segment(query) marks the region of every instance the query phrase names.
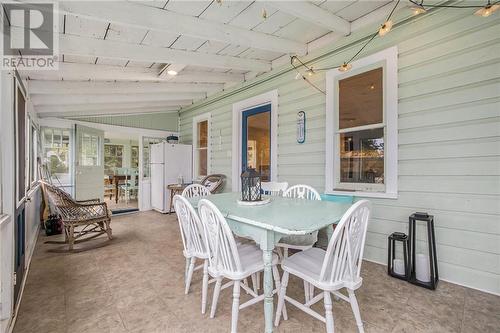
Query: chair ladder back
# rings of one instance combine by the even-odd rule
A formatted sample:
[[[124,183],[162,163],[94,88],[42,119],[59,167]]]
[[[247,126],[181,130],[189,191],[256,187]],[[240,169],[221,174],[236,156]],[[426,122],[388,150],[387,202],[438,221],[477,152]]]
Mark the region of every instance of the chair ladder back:
[[[198,207],[204,231],[205,238],[209,251],[209,265],[218,272],[226,272],[230,273],[241,272],[242,268],[235,240],[233,235],[224,217],[215,205],[206,199],[201,199],[199,202]]]
[[[261,189],[263,194],[273,196],[283,196],[284,192],[287,190],[288,186],[288,182],[262,182],[261,185]]]
[[[370,216],[371,205],[368,200],[362,200],[355,203],[344,215],[336,227],[329,244],[327,250],[320,274],[320,280],[331,283],[342,281],[353,281],[360,277],[360,272],[364,245],[366,237],[367,227]]]
[[[186,198],[190,198],[202,196],[207,196],[212,194],[207,187],[204,186],[200,184],[191,184],[184,189],[181,195]]]
[[[176,195],[174,198],[174,204],[177,215],[183,243],[184,249],[187,254],[198,256],[204,255],[207,251],[204,243],[202,226],[198,216],[190,203],[183,196]]]
[[[313,188],[310,186],[301,184],[299,185],[295,185],[289,188],[283,193],[283,197],[284,197],[313,200],[321,200],[320,194]]]

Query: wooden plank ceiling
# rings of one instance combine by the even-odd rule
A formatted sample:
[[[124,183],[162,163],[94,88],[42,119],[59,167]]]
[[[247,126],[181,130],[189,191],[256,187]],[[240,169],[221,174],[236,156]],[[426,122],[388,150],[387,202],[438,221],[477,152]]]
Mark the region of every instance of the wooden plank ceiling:
[[[121,114],[161,112],[174,112],[183,107],[233,85],[267,72],[293,54],[301,56],[320,44],[321,39],[334,40],[377,20],[382,21],[393,5],[390,1],[224,1],[169,1],[102,1],[96,2],[60,1],[60,62],[58,71],[25,71],[20,74],[28,81],[28,89],[36,111],[40,117],[52,116],[91,115],[118,113],[126,105]],[[178,75],[169,75],[168,71],[176,71]],[[268,16],[263,18],[263,10]]]

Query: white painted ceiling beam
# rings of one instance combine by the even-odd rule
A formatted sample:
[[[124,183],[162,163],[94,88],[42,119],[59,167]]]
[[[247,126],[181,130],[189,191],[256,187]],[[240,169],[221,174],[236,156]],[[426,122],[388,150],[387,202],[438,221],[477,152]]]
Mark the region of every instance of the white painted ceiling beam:
[[[180,108],[180,106],[184,106],[192,104],[192,100],[184,100],[182,101],[174,101],[152,102],[139,102],[117,103],[97,103],[75,104],[47,105],[45,106],[41,105],[35,106],[35,112],[39,114],[52,112],[56,113],[73,112],[79,112],[83,114],[88,112],[97,111],[104,113],[114,110],[121,110],[126,111],[141,110],[145,109],[150,110],[176,110]]]
[[[55,95],[31,94],[30,99],[35,106],[42,105],[80,104],[91,103],[116,103],[139,102],[148,102],[179,101],[205,98],[206,94],[202,93],[158,93],[154,94],[129,94],[95,95],[79,95],[75,94]]]
[[[47,112],[37,113],[38,118],[59,117],[81,117],[92,116],[96,117],[103,116],[136,115],[144,114],[163,113],[177,113],[180,108],[165,107],[163,108],[154,108],[132,109],[119,109],[107,110],[103,111],[99,109],[90,110],[86,111],[74,111],[68,110],[60,112]]]
[[[184,83],[162,82],[107,82],[85,81],[55,81],[27,80],[27,90],[31,94],[120,94],[163,93],[184,92],[197,93],[201,93],[222,90],[223,84],[201,83]]]
[[[157,70],[145,68],[87,64],[83,64],[60,62],[58,70],[24,71],[20,71],[22,77],[37,80],[57,80],[84,81],[88,80],[103,81],[142,81],[146,82],[159,81],[166,81],[158,76]],[[183,71],[175,77],[175,82],[180,82],[187,83],[192,82],[215,83],[240,82],[244,80],[244,76],[240,74],[213,72],[187,71]]]
[[[382,25],[395,5],[392,1],[387,4],[355,20],[351,24],[351,28],[353,32],[374,24]],[[395,8],[395,13],[400,10],[404,8],[408,7],[408,3],[403,1],[398,3],[396,10]],[[408,10],[408,16],[411,16],[411,12]]]
[[[270,1],[265,3],[284,12],[301,19],[332,31],[347,35],[351,33],[351,26],[350,22],[324,9],[306,1]]]
[[[306,44],[266,34],[192,16],[128,2],[101,2],[97,5],[93,2],[67,2],[60,3],[59,7],[62,12],[101,21],[114,23],[172,34],[176,34],[222,42],[234,45],[242,45],[254,48],[282,53],[292,53],[300,55],[304,55],[306,51]]]
[[[61,34],[59,37],[59,48],[61,54],[70,55],[100,57],[115,59],[129,60],[143,62],[170,63],[178,63],[215,68],[235,69],[253,71],[267,71],[271,69],[271,65],[269,61],[250,59],[197,52],[134,44],[115,41],[98,39],[71,35]]]

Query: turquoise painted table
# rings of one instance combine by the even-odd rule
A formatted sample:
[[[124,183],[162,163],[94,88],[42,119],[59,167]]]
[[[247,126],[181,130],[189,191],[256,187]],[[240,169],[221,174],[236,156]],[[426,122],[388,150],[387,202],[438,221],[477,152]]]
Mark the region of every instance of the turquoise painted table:
[[[239,192],[212,195],[204,198],[214,203],[225,217],[231,229],[236,235],[252,239],[259,245],[263,252],[264,270],[264,295],[265,332],[273,332],[273,302],[272,291],[273,287],[272,268],[272,252],[276,245],[283,236],[298,235],[305,235],[337,223],[352,204],[345,203],[275,197],[271,197],[271,202],[265,205],[249,207],[240,205],[236,202],[240,196]],[[200,197],[189,199],[196,209]]]

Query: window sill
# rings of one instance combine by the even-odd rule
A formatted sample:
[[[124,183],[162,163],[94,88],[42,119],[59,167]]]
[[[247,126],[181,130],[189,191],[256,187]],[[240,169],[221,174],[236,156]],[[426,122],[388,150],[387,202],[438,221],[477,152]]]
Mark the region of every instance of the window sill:
[[[352,191],[325,191],[325,194],[329,194],[333,195],[362,197],[373,198],[393,199],[397,199],[399,194],[395,193],[381,192],[374,192]]]

